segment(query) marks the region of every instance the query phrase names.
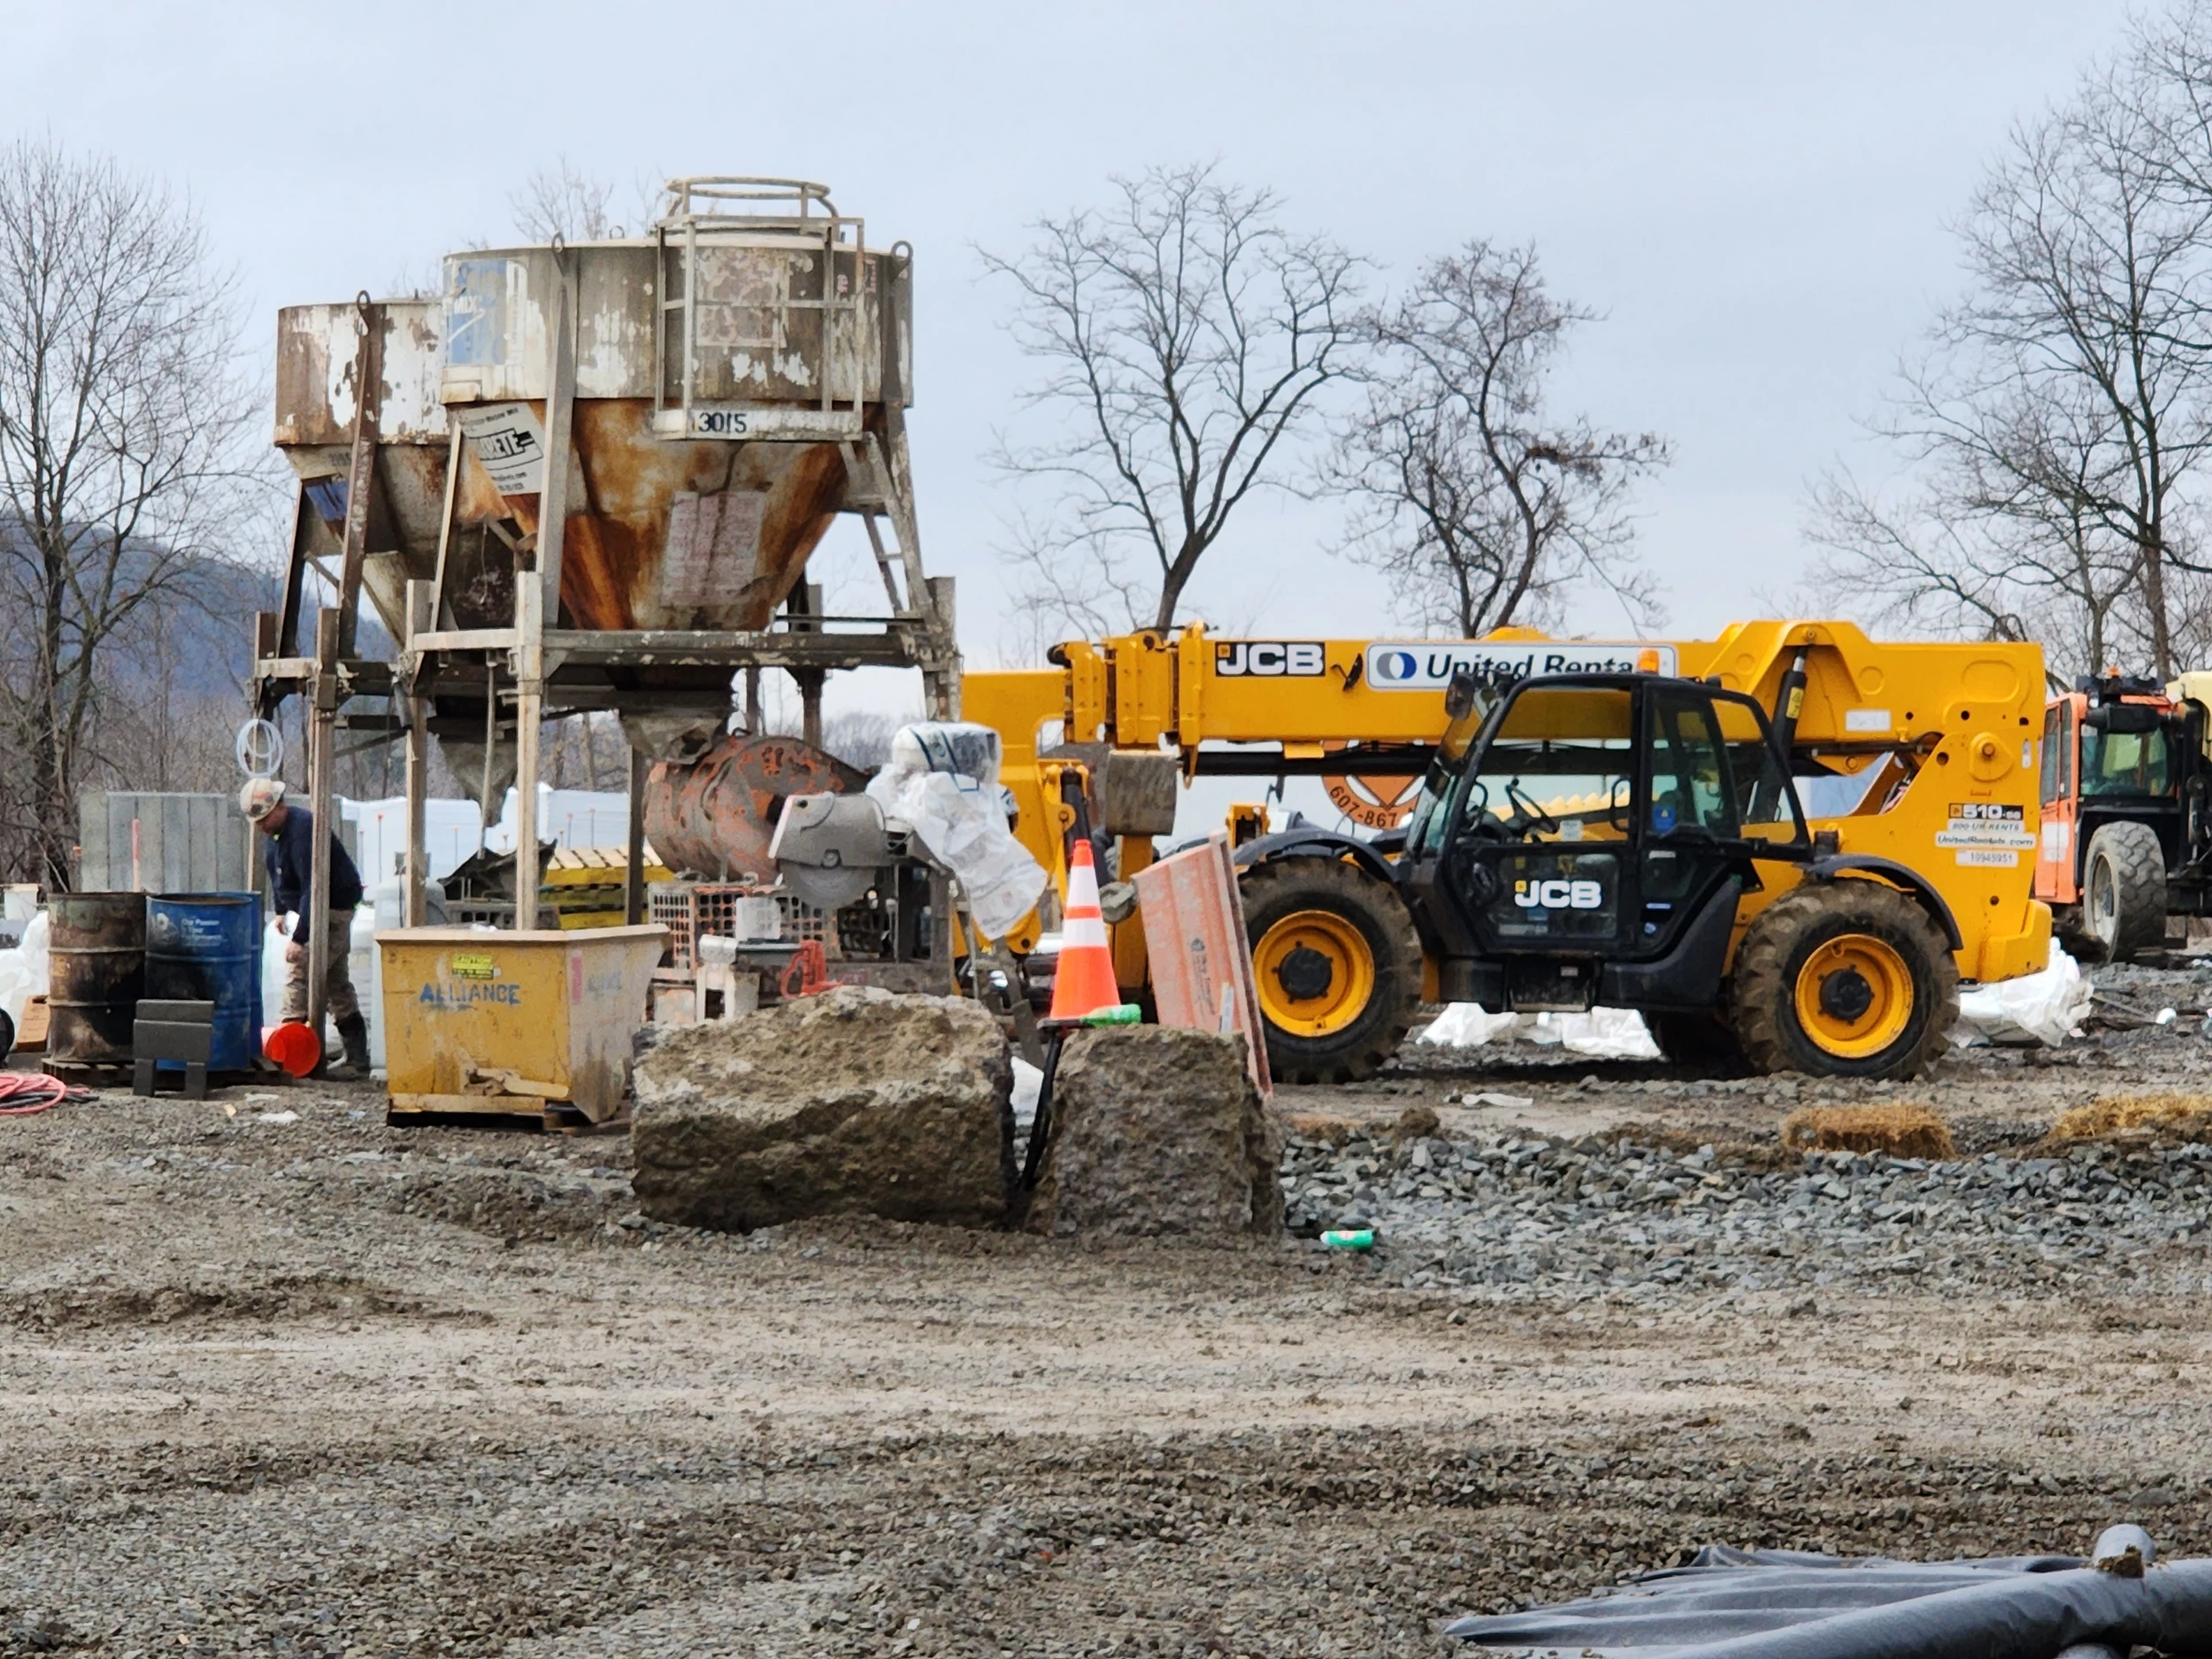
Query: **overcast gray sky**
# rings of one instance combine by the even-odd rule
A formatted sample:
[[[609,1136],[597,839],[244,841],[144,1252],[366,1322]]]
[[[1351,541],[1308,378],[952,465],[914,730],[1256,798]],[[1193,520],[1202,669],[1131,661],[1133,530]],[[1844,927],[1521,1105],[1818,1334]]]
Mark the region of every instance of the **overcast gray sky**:
[[[192,194],[272,338],[276,306],[385,288],[452,248],[510,234],[510,192],[556,157],[621,180],[620,216],[636,218],[632,182],[674,173],[752,173],[823,180],[877,242],[909,239],[918,256],[917,484],[927,561],[957,578],[970,660],[989,661],[1009,635],[996,541],[1004,488],[982,458],[1028,372],[1000,326],[1008,296],[981,276],[972,247],[1018,248],[1033,215],[1100,200],[1108,173],[1204,157],[1283,194],[1294,224],[1327,231],[1396,274],[1471,235],[1539,242],[1556,291],[1606,313],[1574,346],[1561,397],[1605,423],[1667,433],[1679,458],[1643,495],[1643,545],[1679,634],[1706,634],[1795,578],[1804,481],[1839,454],[1867,456],[1854,419],[1877,404],[1899,354],[1958,281],[1947,225],[2014,118],[2064,92],[2084,63],[2118,41],[2128,10],[2116,0],[1857,0],[1845,6],[1743,0],[1427,4],[709,4],[380,5],[337,10],[256,4],[32,6],[7,0],[0,98],[11,123],[165,175]],[[1193,589],[1201,615],[1297,635],[1387,628],[1387,595],[1325,549],[1333,520],[1317,508],[1254,510]],[[1594,605],[1583,631],[1619,626]]]

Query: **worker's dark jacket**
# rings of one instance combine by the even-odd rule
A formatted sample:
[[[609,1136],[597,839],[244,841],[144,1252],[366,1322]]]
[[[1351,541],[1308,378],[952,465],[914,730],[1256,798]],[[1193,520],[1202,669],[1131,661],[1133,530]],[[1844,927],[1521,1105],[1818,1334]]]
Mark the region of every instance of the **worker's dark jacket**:
[[[311,918],[307,913],[311,876],[313,824],[311,813],[303,808],[287,805],[284,825],[265,841],[265,858],[277,913],[295,912],[299,916],[291,936],[293,942],[305,943],[311,936]],[[364,887],[354,863],[334,836],[326,842],[332,858],[328,887],[329,909],[334,913],[349,911],[362,902]]]

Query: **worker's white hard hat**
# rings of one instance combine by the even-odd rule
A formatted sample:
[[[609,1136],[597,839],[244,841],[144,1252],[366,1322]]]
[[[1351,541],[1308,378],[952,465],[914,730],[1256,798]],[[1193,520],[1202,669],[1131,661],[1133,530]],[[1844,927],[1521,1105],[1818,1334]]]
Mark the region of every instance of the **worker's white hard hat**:
[[[266,778],[256,778],[249,780],[242,788],[239,798],[242,811],[249,821],[258,822],[285,803],[285,786],[281,780]]]

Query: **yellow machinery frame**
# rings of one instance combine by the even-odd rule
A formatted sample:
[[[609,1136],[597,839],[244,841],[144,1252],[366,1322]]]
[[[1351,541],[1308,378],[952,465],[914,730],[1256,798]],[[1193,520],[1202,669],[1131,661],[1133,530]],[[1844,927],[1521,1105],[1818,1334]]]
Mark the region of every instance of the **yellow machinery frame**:
[[[1889,858],[1917,872],[1948,905],[1962,940],[1955,955],[1962,977],[1988,982],[2036,971],[2047,961],[2051,912],[2032,896],[2044,679],[2041,649],[2034,644],[1875,641],[1848,621],[1763,620],[1732,625],[1712,641],[1632,641],[1608,649],[1643,672],[1671,672],[1749,694],[1772,712],[1794,667],[1806,676],[1795,712],[1794,748],[1845,773],[1882,769],[1852,814],[1811,819],[1813,831],[1833,833],[1839,853]],[[969,672],[963,680],[964,715],[1001,732],[1005,755],[1002,777],[1018,807],[1018,834],[1064,888],[1064,839],[1073,816],[1061,803],[1060,777],[1081,761],[1048,757],[1048,742],[1175,753],[1188,777],[1233,752],[1239,772],[1337,771],[1361,760],[1422,767],[1447,726],[1440,684],[1413,690],[1378,685],[1365,666],[1381,641],[1248,641],[1215,638],[1195,623],[1168,637],[1154,631],[1056,647],[1052,670]],[[1407,641],[1404,649],[1481,657],[1483,646],[1545,644],[1541,634],[1508,629],[1479,641]],[[1797,880],[1793,868],[1763,864],[1766,886],[1740,906],[1736,933]],[[1141,941],[1117,935],[1117,962],[1125,985],[1143,981]],[[1032,916],[1008,940],[1018,952],[1034,947],[1043,920]],[[1151,853],[1148,842],[1124,841],[1124,875]],[[1593,652],[1563,641],[1556,655],[1563,666],[1586,661]]]

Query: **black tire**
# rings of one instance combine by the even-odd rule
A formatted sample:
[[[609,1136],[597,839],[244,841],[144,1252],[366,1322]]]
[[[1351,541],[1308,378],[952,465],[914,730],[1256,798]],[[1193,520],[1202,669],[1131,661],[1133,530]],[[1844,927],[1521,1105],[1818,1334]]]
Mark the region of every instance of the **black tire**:
[[[2093,833],[2084,861],[2081,930],[2107,961],[2127,962],[2141,950],[2162,946],[2165,935],[2166,870],[2162,847],[2153,829],[2132,820],[2108,823]]]
[[[1364,1002],[1336,1028],[1312,1036],[1282,1029],[1268,1014],[1269,1002],[1298,998],[1285,984],[1260,986],[1269,1068],[1277,1082],[1338,1083],[1365,1079],[1394,1055],[1412,1024],[1422,987],[1422,950],[1409,912],[1394,887],[1349,863],[1310,856],[1259,864],[1243,872],[1239,887],[1256,972],[1266,973],[1260,949],[1271,929],[1301,911],[1321,911],[1345,920],[1363,941],[1372,964],[1372,987]]]
[[[1742,1053],[1734,1034],[1717,1013],[1653,1013],[1645,1015],[1646,1023],[1655,1042],[1669,1060],[1678,1064],[1706,1064],[1740,1060]]]
[[[0,1010],[0,1061],[4,1061],[13,1051],[16,1037],[15,1025],[4,1010]]]
[[[1914,1077],[1934,1062],[1958,1013],[1958,971],[1946,940],[1923,906],[1910,895],[1873,879],[1846,878],[1802,885],[1779,898],[1754,919],[1737,956],[1729,988],[1732,1025],[1747,1058],[1760,1071],[1890,1079]],[[1895,1036],[1864,1052],[1838,1051],[1874,1039],[1891,1020],[1864,975],[1847,966],[1824,976],[1816,988],[1807,976],[1822,972],[1815,957],[1829,947],[1847,951],[1855,941],[1894,964],[1904,983],[1898,987]],[[1808,1031],[1798,1010],[1801,981],[1835,1025],[1830,1043]],[[1846,1021],[1868,1019],[1865,1033],[1850,1033]]]

